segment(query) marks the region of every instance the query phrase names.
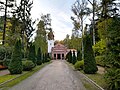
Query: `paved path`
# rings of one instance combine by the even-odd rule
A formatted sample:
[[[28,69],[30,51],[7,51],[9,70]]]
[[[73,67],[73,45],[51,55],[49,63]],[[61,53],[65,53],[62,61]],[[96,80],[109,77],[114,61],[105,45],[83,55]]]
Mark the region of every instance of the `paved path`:
[[[4,70],[1,70],[0,72],[0,76],[1,76],[5,75],[10,74],[10,73],[8,69]]]
[[[27,79],[18,84],[10,89],[11,90],[86,90],[82,83],[80,78],[78,74],[75,74],[75,71],[74,71],[69,67],[68,66],[65,62],[64,60],[62,61],[53,61],[53,62],[42,69]]]

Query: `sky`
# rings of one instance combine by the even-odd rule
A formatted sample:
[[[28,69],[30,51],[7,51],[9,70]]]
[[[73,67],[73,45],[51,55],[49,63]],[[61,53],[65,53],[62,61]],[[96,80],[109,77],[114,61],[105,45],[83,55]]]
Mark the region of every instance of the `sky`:
[[[52,27],[52,29],[54,33],[55,39],[56,40],[63,40],[66,36],[67,34],[71,35],[72,33],[73,26],[72,21],[70,18],[73,14],[71,10],[71,6],[74,4],[75,0],[33,0],[33,7],[31,12],[32,16],[32,17],[34,20],[38,18],[39,20],[42,13],[43,14],[48,14],[48,12],[51,16],[52,22],[51,21]]]

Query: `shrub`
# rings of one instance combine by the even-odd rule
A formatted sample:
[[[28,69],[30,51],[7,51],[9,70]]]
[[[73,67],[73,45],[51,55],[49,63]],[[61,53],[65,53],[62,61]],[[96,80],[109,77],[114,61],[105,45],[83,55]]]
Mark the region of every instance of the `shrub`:
[[[14,47],[11,60],[9,66],[8,65],[8,70],[9,70],[11,74],[21,74],[22,72],[22,68],[23,70],[22,65],[22,58],[21,45],[21,41],[19,40],[17,40]]]
[[[92,44],[91,40],[92,42],[90,35],[87,35],[85,36],[83,42],[84,40],[84,72],[88,74],[92,74],[97,72],[98,69],[96,63],[93,50],[92,48]]]
[[[105,65],[104,61],[105,57],[106,56],[97,56],[95,57],[96,63],[96,64],[104,67]]]
[[[106,40],[105,39],[101,39],[100,41],[96,43],[93,47],[93,49],[95,53],[95,55],[104,55],[106,50]]]
[[[28,60],[24,61],[22,61],[23,69],[23,71],[29,71],[33,69],[35,65],[32,61]]]
[[[113,19],[112,17],[112,22],[109,24],[112,24],[108,27],[107,32],[107,41],[108,39],[107,44],[106,56],[105,58],[106,64],[110,66],[107,72],[108,79],[105,80],[108,82],[110,88],[108,89],[111,90],[120,90],[120,18],[116,17],[114,17]]]
[[[77,61],[74,66],[76,68],[74,69],[80,70],[78,69],[83,69],[84,63],[84,61],[82,59],[81,61]]]
[[[3,64],[4,66],[8,67],[11,60],[12,59],[4,59]]]
[[[3,60],[5,57],[6,50],[4,46],[0,46],[0,60]]]
[[[51,59],[49,58],[48,57],[46,62],[50,62]]]
[[[120,69],[116,68],[110,68],[106,71],[108,72],[105,74],[105,80],[107,81],[109,90],[120,90]]]
[[[12,48],[14,47],[5,47],[6,51],[6,57],[7,59],[11,59],[12,52]]]
[[[12,54],[12,49],[11,48],[13,47],[8,47],[0,46],[0,60],[4,60],[6,58],[10,59]]]

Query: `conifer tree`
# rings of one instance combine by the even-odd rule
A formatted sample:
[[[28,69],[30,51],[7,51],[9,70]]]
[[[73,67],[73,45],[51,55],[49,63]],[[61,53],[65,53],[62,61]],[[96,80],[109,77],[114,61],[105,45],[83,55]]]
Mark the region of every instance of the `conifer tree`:
[[[81,50],[77,50],[77,60],[80,61],[82,60],[82,55],[80,51]]]
[[[72,54],[71,50],[70,50],[68,58],[69,62],[72,63]]]
[[[75,51],[73,51],[72,63],[74,65],[77,61],[76,54],[75,56]]]
[[[21,74],[22,72],[22,68],[23,70],[22,65],[22,58],[21,45],[21,41],[19,40],[17,40],[15,44],[14,49],[12,54],[12,58],[8,67],[9,70],[11,74]]]
[[[43,54],[42,57],[42,63],[45,63],[45,54]]]
[[[36,66],[36,54],[35,49],[35,45],[30,44],[29,51],[28,59],[31,60]]]
[[[37,53],[37,65],[41,65],[42,63],[42,59],[41,54],[42,56],[41,52],[41,48],[39,46]]]
[[[105,61],[106,65],[111,66],[108,68],[106,68],[107,74],[106,72],[105,78],[109,86],[109,90],[120,90],[120,19],[119,17],[115,17],[111,19],[113,20],[112,21],[110,26],[108,27],[107,32],[107,39],[108,37],[107,46],[106,56],[105,59],[106,57]]]
[[[96,63],[93,50],[92,47],[92,45],[90,35],[86,35],[85,37],[84,35],[84,72],[89,74],[93,74],[97,72],[98,69]]]

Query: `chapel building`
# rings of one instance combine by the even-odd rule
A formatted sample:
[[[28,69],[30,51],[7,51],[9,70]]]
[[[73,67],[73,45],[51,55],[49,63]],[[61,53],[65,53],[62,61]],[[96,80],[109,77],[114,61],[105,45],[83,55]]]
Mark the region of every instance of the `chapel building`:
[[[52,51],[52,59],[55,60],[64,60],[68,51],[67,52],[67,48],[63,45],[59,43],[57,44],[53,47],[52,48],[51,53]]]

